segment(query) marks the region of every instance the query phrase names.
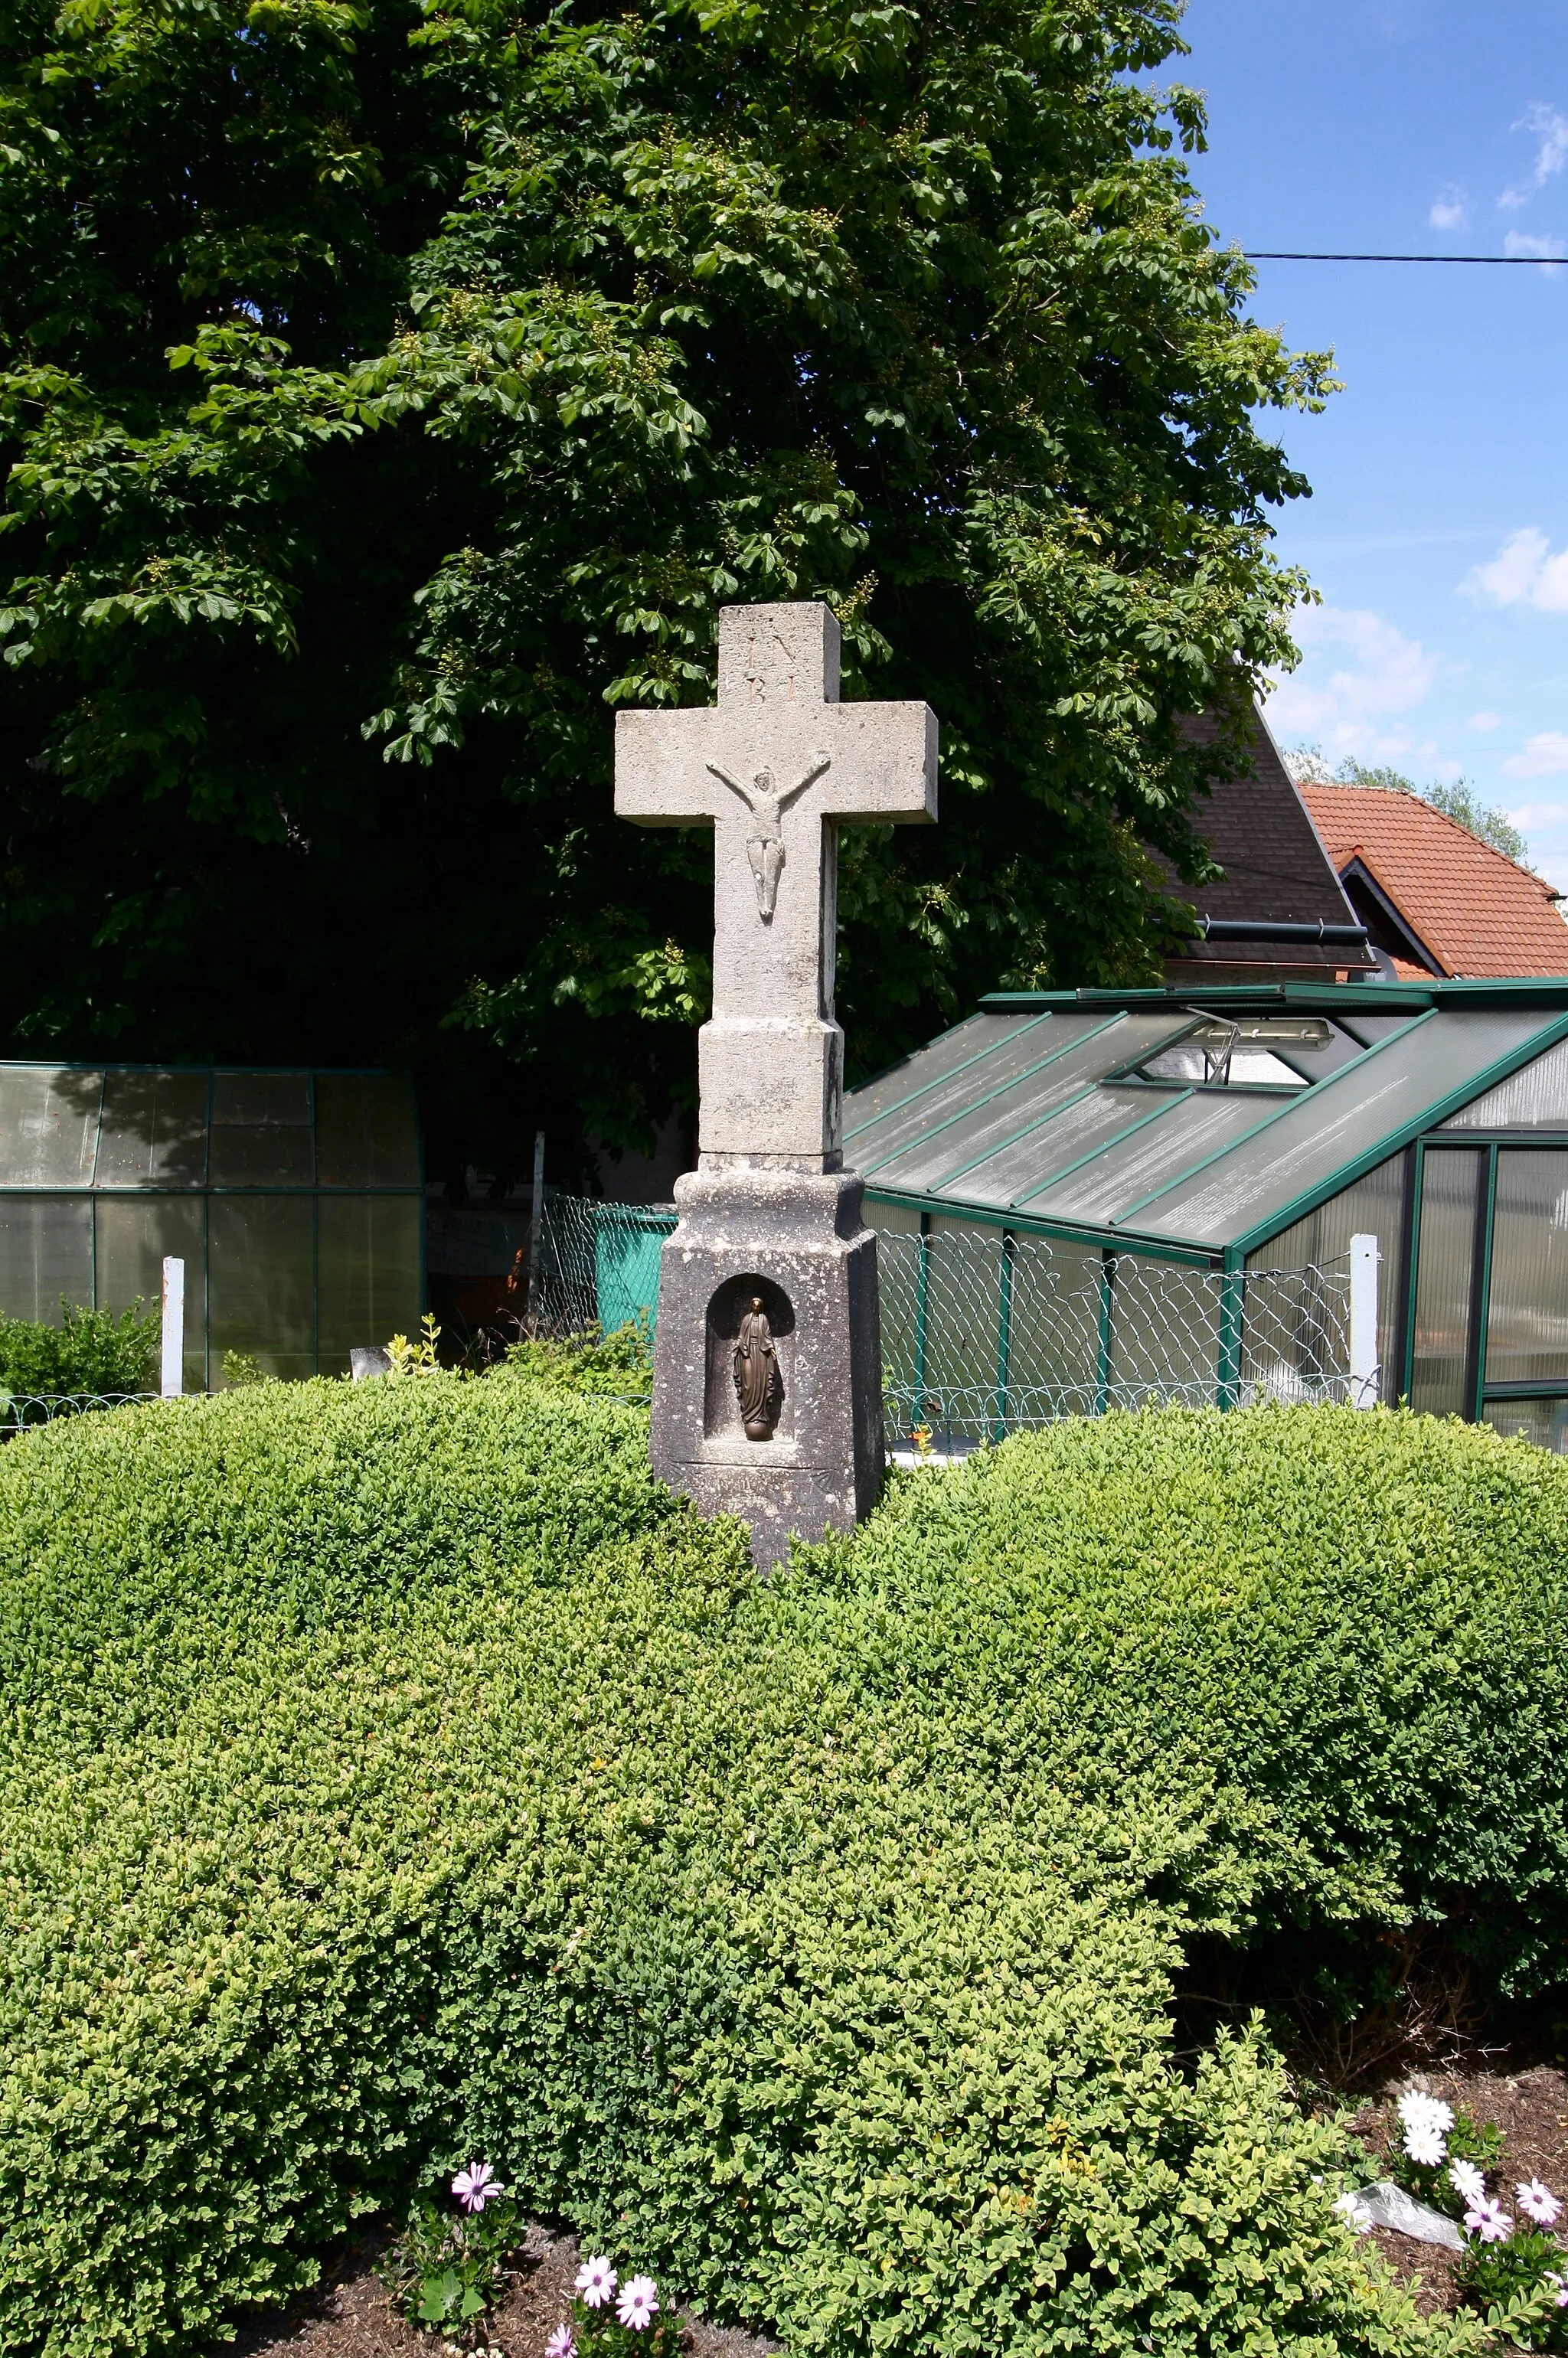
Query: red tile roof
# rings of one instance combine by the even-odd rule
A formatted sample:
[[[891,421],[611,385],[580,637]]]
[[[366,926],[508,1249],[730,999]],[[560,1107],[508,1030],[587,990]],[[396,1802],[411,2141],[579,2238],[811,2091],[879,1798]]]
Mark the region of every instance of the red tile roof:
[[[1412,795],[1380,788],[1303,781],[1299,789],[1336,871],[1342,876],[1358,860],[1446,976],[1476,979],[1568,974],[1568,929],[1545,883]],[[1415,976],[1422,969],[1396,959],[1399,971]]]

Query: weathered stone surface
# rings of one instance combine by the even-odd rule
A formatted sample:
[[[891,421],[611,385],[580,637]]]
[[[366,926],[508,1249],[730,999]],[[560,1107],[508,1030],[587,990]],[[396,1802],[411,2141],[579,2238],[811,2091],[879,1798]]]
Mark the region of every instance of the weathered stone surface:
[[[874,1237],[860,1220],[861,1182],[851,1174],[752,1172],[688,1174],[676,1184],[680,1224],[663,1247],[653,1401],[652,1462],[656,1472],[708,1511],[737,1513],[752,1525],[755,1560],[764,1568],[786,1556],[790,1532],[811,1538],[851,1528],[878,1496],[883,1459]],[[733,1367],[738,1323],[753,1296],[761,1294],[776,1349],[781,1396],[770,1439],[747,1438]]]
[[[624,711],[616,716],[616,812],[643,826],[712,826],[715,835],[714,1015],[700,1035],[699,1151],[786,1167],[836,1169],[841,1158],[842,1034],[834,1017],[838,825],[850,821],[934,821],[936,808],[936,719],[924,703],[839,704],[838,622],[825,605],[805,604],[723,609],[719,622],[719,705],[676,712]]]
[[[679,1225],[662,1250],[651,1451],[655,1470],[708,1511],[731,1511],[748,1521],[760,1566],[784,1558],[791,1532],[811,1539],[850,1527],[876,1499],[883,1462],[875,1239],[860,1220],[861,1182],[840,1170],[843,1038],[833,1010],[838,825],[936,817],[936,719],[924,704],[840,704],[838,623],[825,605],[728,607],[720,614],[718,707],[703,710],[622,712],[616,722],[616,811],[642,825],[710,825],[715,834],[714,1012],[699,1036],[699,1171],[676,1183]],[[749,1424],[737,1389],[737,1342],[746,1363]]]

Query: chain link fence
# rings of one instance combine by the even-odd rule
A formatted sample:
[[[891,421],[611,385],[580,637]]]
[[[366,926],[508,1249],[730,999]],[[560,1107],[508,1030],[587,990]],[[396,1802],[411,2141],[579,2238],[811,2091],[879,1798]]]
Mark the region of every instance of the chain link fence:
[[[1298,1404],[1367,1397],[1368,1377],[1352,1381],[1350,1256],[1324,1267],[1227,1272],[989,1228],[946,1224],[932,1234],[907,1228],[880,1228],[878,1249],[885,1406],[893,1445],[924,1433],[933,1448],[950,1450],[998,1439],[1018,1427],[1153,1404],[1238,1405],[1270,1398]],[[675,1208],[591,1202],[546,1191],[528,1325],[557,1334],[656,1324],[660,1248],[676,1223]]]
[[[935,1448],[995,1440],[1021,1426],[1150,1405],[1240,1405],[1268,1397],[1297,1402],[1341,1401],[1350,1395],[1350,1266],[1231,1273],[1000,1230],[946,1228],[934,1234],[878,1234],[885,1400],[890,1428],[902,1438],[925,1432]]]

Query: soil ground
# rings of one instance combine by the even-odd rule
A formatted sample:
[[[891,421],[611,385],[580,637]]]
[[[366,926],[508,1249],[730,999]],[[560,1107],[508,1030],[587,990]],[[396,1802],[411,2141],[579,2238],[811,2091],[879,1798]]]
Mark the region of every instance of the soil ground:
[[[1495,2123],[1504,2133],[1504,2151],[1494,2182],[1506,2211],[1517,2214],[1513,2195],[1515,2183],[1536,2177],[1568,2202],[1568,2073],[1555,2065],[1535,2064],[1512,2071],[1482,2062],[1478,2068],[1407,2072],[1390,2081],[1378,2097],[1364,2105],[1354,2125],[1372,2158],[1368,2180],[1387,2175],[1386,2159],[1397,2136],[1396,2096],[1414,2087],[1443,2099],[1480,2123]],[[1417,2304],[1427,2312],[1454,2308],[1454,2267],[1458,2255],[1377,2227],[1370,2236],[1394,2273],[1414,2283]]]
[[[237,2358],[438,2358],[449,2347],[433,2331],[414,2326],[396,2313],[375,2270],[388,2239],[384,2231],[347,2244],[321,2284],[277,2313],[243,2330],[237,2342],[222,2347]],[[466,2347],[470,2353],[489,2352],[492,2358],[541,2358],[548,2334],[568,2316],[572,2283],[580,2259],[576,2238],[535,2224],[513,2259],[505,2298]],[[782,2345],[762,2336],[682,2314],[683,2358],[771,2358]]]
[[[1368,2151],[1368,2180],[1381,2177],[1397,2127],[1395,2099],[1406,2088],[1417,2087],[1500,2127],[1507,2141],[1497,2181],[1510,2210],[1515,2181],[1537,2177],[1568,2201],[1568,2073],[1554,2064],[1530,2063],[1508,2071],[1509,2055],[1481,2052],[1463,2067],[1401,2072],[1364,2103],[1355,2125]],[[375,2269],[387,2239],[383,2232],[346,2245],[320,2285],[283,2311],[251,2326],[227,2350],[239,2358],[438,2358],[444,2346],[432,2332],[414,2327],[395,2312]],[[535,2224],[514,2258],[505,2298],[470,2348],[495,2358],[541,2358],[548,2333],[565,2318],[579,2253],[575,2238]],[[1453,2255],[1379,2228],[1371,2237],[1394,2273],[1411,2281],[1417,2304],[1428,2312],[1454,2308]],[[781,2346],[760,2333],[722,2328],[686,2314],[683,2318],[683,2358],[770,2358]]]

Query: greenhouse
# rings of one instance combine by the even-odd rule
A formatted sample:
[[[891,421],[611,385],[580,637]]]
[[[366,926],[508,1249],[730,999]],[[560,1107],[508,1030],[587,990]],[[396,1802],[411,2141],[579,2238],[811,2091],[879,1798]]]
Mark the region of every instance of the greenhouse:
[[[57,1322],[63,1303],[115,1308],[157,1304],[164,1256],[186,1262],[186,1389],[219,1388],[227,1352],[255,1360],[265,1374],[291,1378],[347,1371],[351,1348],[416,1328],[423,1297],[421,1158],[412,1081],[386,1072],[81,1066],[10,1062],[0,1065],[0,1314]]]
[[[1376,1389],[1382,1398],[1492,1424],[1561,1450],[1568,1429],[1568,980],[1490,983],[1327,985],[993,995],[966,1022],[846,1098],[845,1158],[867,1181],[867,1217],[881,1240],[883,1343],[890,1401],[899,1421],[977,1438],[1049,1415],[1149,1399],[1344,1398],[1350,1372],[1346,1329],[1351,1238],[1377,1238]]]

